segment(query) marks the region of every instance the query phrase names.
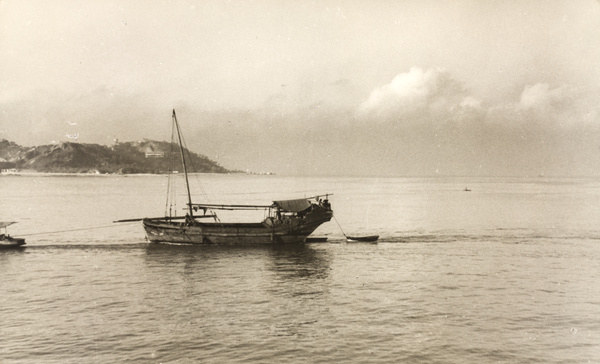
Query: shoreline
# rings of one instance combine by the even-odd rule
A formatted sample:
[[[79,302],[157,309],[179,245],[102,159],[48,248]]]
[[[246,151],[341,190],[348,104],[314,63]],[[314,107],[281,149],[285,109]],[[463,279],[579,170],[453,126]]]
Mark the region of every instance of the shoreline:
[[[124,176],[168,176],[170,173],[132,173],[128,174],[118,173],[105,173],[83,172],[40,172],[32,170],[21,170],[17,171],[1,172],[0,177],[7,176],[31,176],[36,177],[69,176],[94,177],[100,177],[107,176],[105,177]],[[236,175],[240,174],[247,175],[259,175],[257,174],[250,174],[241,172],[239,173],[221,173],[199,172],[189,173],[189,175]],[[175,174],[179,174],[183,175],[183,173],[172,173]]]

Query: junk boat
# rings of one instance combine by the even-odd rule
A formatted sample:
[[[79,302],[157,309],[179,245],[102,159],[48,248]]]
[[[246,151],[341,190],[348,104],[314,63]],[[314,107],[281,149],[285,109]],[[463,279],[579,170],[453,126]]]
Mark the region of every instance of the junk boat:
[[[168,216],[156,218],[141,218],[147,239],[151,242],[182,243],[187,244],[229,244],[233,245],[256,244],[277,244],[304,243],[309,235],[322,224],[331,220],[333,213],[328,198],[330,194],[313,196],[307,198],[275,201],[267,205],[224,205],[192,203],[186,161],[179,124],[174,109],[172,119],[174,132],[173,139],[176,131],[187,192],[187,212],[185,216]],[[265,210],[266,218],[260,222],[251,223],[243,222],[221,222],[217,216],[214,210]]]
[[[11,248],[20,247],[26,244],[25,239],[21,238],[15,238],[10,236],[7,232],[7,227],[15,223],[16,222],[0,222],[0,249],[5,248]]]

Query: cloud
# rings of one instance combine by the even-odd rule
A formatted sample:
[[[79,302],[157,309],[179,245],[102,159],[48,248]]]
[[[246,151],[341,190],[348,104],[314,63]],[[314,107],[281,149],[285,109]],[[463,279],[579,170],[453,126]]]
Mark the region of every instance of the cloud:
[[[533,128],[551,128],[584,125],[592,126],[600,123],[600,89],[596,86],[542,81],[525,83],[521,87],[518,82],[512,86],[516,91],[511,98],[499,97],[483,92],[476,94],[471,91],[471,84],[442,68],[429,68],[413,67],[409,70],[398,74],[389,82],[371,90],[367,97],[356,107],[354,116],[359,122],[374,125],[391,123],[400,126],[431,124],[437,125],[449,123],[455,126],[481,126],[485,124],[499,125],[508,128],[521,127],[528,125]]]
[[[549,85],[545,83],[538,83],[534,85],[527,85],[522,92],[520,99],[520,107],[524,109],[550,108],[564,100],[566,96],[565,88],[557,88],[551,89]]]
[[[88,92],[75,95],[69,93],[40,90],[27,94],[23,99],[3,103],[0,114],[0,124],[6,131],[5,138],[23,145],[38,145],[47,144],[51,141],[66,141],[74,135],[78,134],[78,142],[109,144],[116,138],[123,140],[135,140],[145,138],[160,138],[159,130],[168,129],[170,117],[170,105],[161,105],[151,98],[135,93],[125,93],[110,87],[99,87]]]
[[[464,108],[479,109],[481,108],[482,104],[481,100],[471,96],[468,96],[464,97],[460,104],[460,106]]]
[[[592,125],[599,124],[600,97],[597,96],[599,91],[565,84],[552,85],[545,82],[540,82],[524,85],[520,92],[516,92],[518,99],[491,98],[486,99],[471,93],[468,86],[449,72],[441,68],[424,69],[419,67],[412,67],[409,71],[398,74],[390,82],[372,90],[367,98],[357,108],[355,115],[360,122],[374,125],[387,124],[406,127],[431,125],[437,127],[447,124],[453,127],[491,127],[516,128],[527,127],[539,130],[577,125]]]
[[[600,126],[600,88],[578,87],[566,84],[556,86],[545,83],[536,83],[531,85],[526,85],[521,93],[519,101],[512,106],[513,111],[517,114],[517,118],[520,122],[538,127],[595,127]]]
[[[475,97],[468,95],[466,90],[461,83],[452,78],[446,70],[439,68],[424,69],[417,67],[412,67],[408,72],[399,74],[389,83],[372,90],[368,98],[358,108],[359,117],[371,120],[386,121],[407,121],[414,120],[423,121],[427,118],[432,119],[444,118],[454,111],[465,107],[474,108],[480,108],[480,102]]]

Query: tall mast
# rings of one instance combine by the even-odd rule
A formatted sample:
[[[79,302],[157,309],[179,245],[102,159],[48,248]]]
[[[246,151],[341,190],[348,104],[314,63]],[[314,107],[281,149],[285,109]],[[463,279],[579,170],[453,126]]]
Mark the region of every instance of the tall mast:
[[[172,117],[176,127],[180,149],[181,156],[183,167],[184,172],[187,191],[188,199],[188,205],[189,213],[190,217],[193,217],[193,212],[191,196],[188,178],[187,168],[186,163],[182,141],[179,125],[176,116],[175,110],[173,108],[173,113]]]

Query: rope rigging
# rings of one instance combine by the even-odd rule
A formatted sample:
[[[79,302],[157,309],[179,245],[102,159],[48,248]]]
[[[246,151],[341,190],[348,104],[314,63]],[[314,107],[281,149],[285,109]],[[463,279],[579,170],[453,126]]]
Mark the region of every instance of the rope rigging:
[[[168,175],[167,196],[165,204],[165,216],[173,216],[173,211],[177,211],[177,180],[182,175],[178,173],[172,173],[175,169],[177,157],[174,149],[178,149],[181,153],[181,161],[186,160],[192,171],[197,171],[196,166],[192,154],[188,148],[184,135],[179,132],[175,114],[173,112],[174,123],[172,123],[171,138],[171,149],[170,153],[171,157],[171,167]],[[196,173],[191,173],[194,177],[195,185],[200,191],[201,195],[205,201],[209,202],[208,194],[206,192]],[[189,200],[185,208],[190,210],[190,216],[192,213],[192,204]],[[189,190],[189,181],[185,180],[185,184],[188,190],[188,195],[190,195]],[[182,168],[187,168],[183,164]],[[188,172],[185,177],[187,179]]]
[[[24,234],[19,234],[19,236],[31,236],[49,234],[63,233],[65,232],[82,231],[91,230],[105,228],[112,228],[122,226],[124,225],[117,225],[111,224],[113,225],[105,225],[97,226],[82,228],[71,229],[54,231],[36,233]],[[132,222],[128,224],[132,224],[135,222]]]

